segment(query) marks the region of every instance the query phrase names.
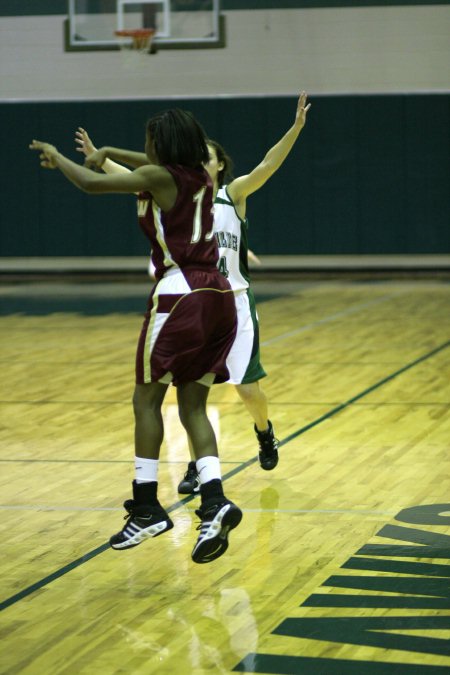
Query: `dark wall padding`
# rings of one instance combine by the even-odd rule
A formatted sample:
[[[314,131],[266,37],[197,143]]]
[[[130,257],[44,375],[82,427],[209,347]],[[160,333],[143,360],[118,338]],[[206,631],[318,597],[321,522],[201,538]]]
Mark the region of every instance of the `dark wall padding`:
[[[248,198],[251,248],[260,254],[421,254],[450,252],[450,184],[449,179],[450,95],[404,95],[314,97],[305,129],[284,165],[259,192]],[[237,175],[249,172],[292,123],[296,105],[295,97],[247,98],[164,101],[0,103],[0,121],[3,155],[2,207],[0,211],[0,256],[113,256],[146,255],[148,246],[136,223],[135,197],[124,195],[88,195],[79,191],[58,172],[40,169],[37,155],[27,148],[33,138],[51,142],[78,162],[82,158],[74,149],[74,132],[79,125],[84,126],[98,145],[114,145],[143,150],[146,119],[157,111],[174,105],[191,110],[202,123],[209,135],[222,143],[234,159]]]

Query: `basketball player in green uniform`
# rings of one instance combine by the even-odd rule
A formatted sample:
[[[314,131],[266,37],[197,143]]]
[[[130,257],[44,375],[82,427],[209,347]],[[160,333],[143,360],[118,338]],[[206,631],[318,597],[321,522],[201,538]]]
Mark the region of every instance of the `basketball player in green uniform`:
[[[213,181],[214,195],[214,230],[219,249],[219,269],[228,280],[234,292],[238,321],[236,339],[227,358],[227,364],[230,374],[228,382],[234,384],[238,394],[254,420],[254,429],[260,446],[259,457],[261,468],[268,470],[274,469],[278,462],[278,444],[268,413],[267,399],[258,382],[266,375],[260,361],[258,318],[248,268],[248,221],[246,215],[247,198],[263,186],[282,164],[291,150],[305,123],[309,107],[306,94],[302,92],[298,101],[294,124],[268,152],[262,161],[250,173],[226,182],[232,172],[232,162],[222,146],[215,141],[208,139],[209,161],[206,168]],[[199,490],[199,482],[195,461],[191,460],[184,477],[178,487],[179,493],[188,494]]]

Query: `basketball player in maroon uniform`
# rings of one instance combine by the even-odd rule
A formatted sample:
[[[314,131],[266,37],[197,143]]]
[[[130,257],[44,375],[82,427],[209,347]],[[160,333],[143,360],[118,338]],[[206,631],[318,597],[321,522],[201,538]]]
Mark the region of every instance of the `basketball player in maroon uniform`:
[[[235,338],[236,318],[234,298],[229,284],[217,269],[218,251],[213,231],[212,202],[212,183],[202,165],[208,161],[208,151],[203,130],[191,114],[174,108],[157,115],[148,121],[145,148],[150,164],[126,173],[100,174],[72,162],[50,144],[34,140],[29,148],[40,151],[41,165],[46,168],[58,169],[77,187],[89,193],[138,193],[139,223],[151,242],[157,280],[149,299],[147,312],[139,339],[136,360],[136,383],[133,401],[135,417],[135,479],[133,483],[133,498],[123,503],[128,515],[125,527],[110,539],[111,546],[118,550],[133,547],[172,528],[173,523],[157,499],[158,461],[164,433],[161,408],[170,381],[176,386],[180,419],[193,443],[201,485],[201,506],[197,513],[201,520],[200,534],[192,552],[194,562],[207,563],[221,556],[228,548],[228,532],[238,525],[242,517],[242,511],[224,496],[215,435],[206,413],[206,403],[211,383],[227,381],[229,375],[225,361]],[[97,169],[103,165],[105,157],[91,159]]]

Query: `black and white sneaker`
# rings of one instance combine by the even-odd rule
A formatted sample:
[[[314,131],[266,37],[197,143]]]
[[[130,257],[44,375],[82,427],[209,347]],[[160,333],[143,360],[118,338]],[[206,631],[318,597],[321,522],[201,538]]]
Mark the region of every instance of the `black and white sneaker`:
[[[178,486],[178,493],[183,494],[196,494],[200,492],[200,479],[196,467],[195,461],[189,461],[188,468],[182,480]]]
[[[164,509],[159,505],[152,506],[146,505],[138,505],[134,500],[130,499],[124,502],[124,507],[128,514],[124,517],[127,521],[122,530],[110,538],[110,544],[112,548],[119,550],[134,547],[142,543],[145,539],[155,537],[173,528],[173,523]]]
[[[258,431],[255,424],[254,428],[260,448],[259,457],[260,467],[265,470],[272,470],[278,465],[278,453],[279,441],[275,438],[272,424],[269,420],[269,425],[268,430],[262,432]]]
[[[206,501],[195,513],[200,517],[201,522],[197,529],[200,529],[200,534],[192,552],[192,558],[195,563],[207,563],[212,561],[221,556],[228,549],[228,533],[239,524],[242,518],[242,511],[234,504],[226,499],[209,505]]]

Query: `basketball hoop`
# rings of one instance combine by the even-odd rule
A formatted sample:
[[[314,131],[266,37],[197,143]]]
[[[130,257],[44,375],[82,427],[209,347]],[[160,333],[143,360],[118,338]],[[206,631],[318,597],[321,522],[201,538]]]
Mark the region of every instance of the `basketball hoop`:
[[[119,45],[121,50],[131,50],[140,53],[150,53],[152,45],[152,40],[156,29],[146,28],[144,29],[138,29],[116,30],[115,33],[116,37],[119,38]]]

